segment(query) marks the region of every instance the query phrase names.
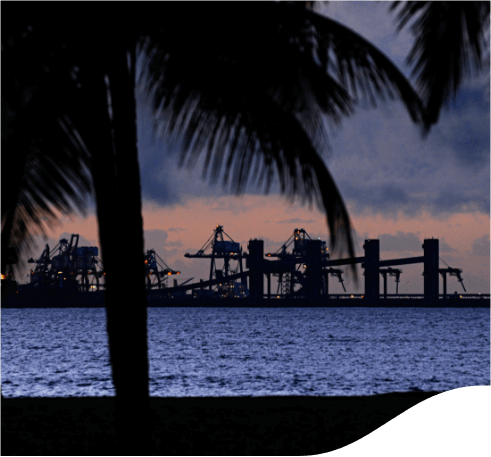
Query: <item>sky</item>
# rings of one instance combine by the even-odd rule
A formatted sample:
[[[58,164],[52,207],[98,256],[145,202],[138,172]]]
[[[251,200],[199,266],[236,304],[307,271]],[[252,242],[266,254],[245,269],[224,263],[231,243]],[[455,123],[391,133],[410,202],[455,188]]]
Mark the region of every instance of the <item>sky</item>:
[[[424,139],[417,126],[413,125],[403,106],[397,100],[380,103],[376,108],[358,107],[350,118],[344,120],[339,128],[330,131],[330,153],[326,163],[347,205],[355,231],[355,248],[358,255],[363,255],[362,245],[365,239],[380,239],[381,259],[421,256],[423,239],[432,237],[440,239],[440,267],[450,266],[463,269],[464,284],[468,293],[490,293],[490,138],[489,75],[469,79],[461,88],[457,97],[442,112],[438,125]],[[202,180],[200,167],[191,170],[179,169],[175,150],[171,150],[162,142],[153,139],[150,110],[142,94],[137,90],[138,130],[146,249],[154,248],[170,267],[181,270],[180,282],[190,277],[208,279],[209,260],[183,258],[185,253],[199,250],[218,224],[246,251],[248,239],[265,239],[265,252],[274,252],[289,238],[295,228],[304,228],[312,238],[330,239],[324,217],[318,210],[287,201],[274,189],[266,197],[257,189],[248,187],[245,194],[239,197],[230,194],[219,185],[212,185]],[[405,61],[413,40],[408,30],[395,34],[394,16],[388,14],[388,4],[383,2],[329,2],[321,5],[321,13],[347,25],[374,44],[393,60],[405,74],[410,76]],[[97,224],[92,206],[85,217],[77,215],[61,219],[62,224],[50,233],[47,240],[40,240],[33,257],[39,255],[46,241],[53,247],[60,237],[68,237],[72,233],[80,233],[82,245],[97,245]],[[399,267],[403,270],[399,287],[401,293],[423,293],[422,264]],[[351,277],[345,273],[347,292],[361,293],[362,280],[357,289]],[[454,277],[448,281],[449,292],[463,290]],[[329,287],[333,293],[342,292],[341,286],[332,280]],[[392,278],[388,287],[389,294],[396,291]]]

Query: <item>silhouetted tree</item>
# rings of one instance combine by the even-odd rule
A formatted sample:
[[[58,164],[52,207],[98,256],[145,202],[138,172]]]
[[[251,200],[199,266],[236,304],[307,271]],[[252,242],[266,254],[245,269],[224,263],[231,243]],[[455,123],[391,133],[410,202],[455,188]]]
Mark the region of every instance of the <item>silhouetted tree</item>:
[[[422,122],[424,115],[420,100],[404,76],[385,56],[355,32],[296,3],[204,3],[117,3],[106,13],[107,6],[63,3],[2,4],[2,248],[28,245],[32,232],[56,221],[58,214],[84,208],[84,196],[93,184],[106,282],[107,325],[120,438],[127,442],[129,453],[148,438],[148,372],[146,322],[146,301],[140,180],[136,139],[135,80],[137,56],[142,56],[142,83],[153,104],[156,124],[168,139],[181,142],[181,163],[191,165],[205,153],[205,173],[212,180],[219,179],[224,168],[224,184],[239,194],[250,176],[267,192],[276,175],[283,194],[317,206],[326,213],[332,246],[353,253],[348,212],[322,157],[328,146],[327,122],[337,126],[361,98],[373,103],[384,98],[400,98],[415,122]],[[130,265],[131,272],[121,273],[124,265]]]

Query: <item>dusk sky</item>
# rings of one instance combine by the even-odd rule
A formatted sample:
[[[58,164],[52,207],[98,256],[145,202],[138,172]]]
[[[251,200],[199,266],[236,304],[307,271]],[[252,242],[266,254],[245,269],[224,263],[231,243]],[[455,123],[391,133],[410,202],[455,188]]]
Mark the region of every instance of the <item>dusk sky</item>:
[[[433,128],[427,138],[422,138],[420,129],[412,123],[402,104],[396,101],[380,103],[377,108],[358,106],[354,114],[338,128],[331,131],[331,155],[325,159],[349,210],[356,233],[356,252],[361,256],[363,241],[368,238],[380,238],[382,259],[422,255],[422,241],[428,237],[440,238],[440,258],[453,268],[463,268],[464,283],[468,293],[490,293],[490,261],[490,135],[489,76],[484,71],[484,76],[465,81],[456,100],[443,110],[438,125]],[[170,151],[164,142],[153,141],[150,111],[141,92],[137,92],[139,149],[143,192],[145,241],[147,249],[152,248],[173,268],[181,270],[179,282],[191,277],[207,279],[210,261],[184,258],[184,253],[198,251],[218,224],[246,251],[249,238],[265,239],[265,252],[275,251],[289,238],[295,228],[303,228],[313,237],[329,240],[324,216],[318,211],[296,203],[292,205],[274,189],[267,197],[251,186],[241,198],[231,195],[219,185],[211,185],[200,179],[201,169],[181,170],[177,167],[177,150]],[[388,13],[389,4],[384,2],[330,2],[320,7],[323,13],[350,27],[380,48],[408,75],[404,62],[413,41],[409,32],[395,33],[395,15]],[[97,245],[97,226],[93,208],[89,206],[87,217],[64,218],[61,226],[49,234],[48,242],[52,248],[63,234],[80,233],[83,245]],[[403,266],[399,293],[423,293],[422,265]],[[463,292],[456,279],[449,278],[449,292]],[[346,274],[348,292],[362,292],[357,290]],[[333,293],[343,291],[333,279],[331,289]],[[41,252],[46,241],[40,240],[35,256]],[[391,278],[388,293],[396,292]]]

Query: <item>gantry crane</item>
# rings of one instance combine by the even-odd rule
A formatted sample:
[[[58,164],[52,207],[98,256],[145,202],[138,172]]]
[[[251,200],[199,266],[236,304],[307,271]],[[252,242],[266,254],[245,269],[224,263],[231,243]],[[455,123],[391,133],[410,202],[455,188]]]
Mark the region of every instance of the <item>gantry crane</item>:
[[[246,294],[244,282],[240,285],[227,281],[227,277],[234,274],[243,272],[243,265],[242,261],[243,257],[242,248],[239,243],[236,243],[229,235],[225,233],[222,225],[217,225],[212,234],[200,250],[194,254],[186,253],[185,258],[202,258],[211,259],[210,268],[210,281],[216,279],[223,280],[222,284],[214,287],[221,292],[222,296],[242,296]],[[223,259],[223,265],[220,269],[217,264],[216,259]],[[213,287],[211,284],[208,289],[211,291]],[[231,265],[234,261],[234,266]]]
[[[171,269],[156,253],[155,250],[151,249],[146,251],[145,255],[146,279],[147,289],[161,289],[166,286],[165,280],[172,275],[179,275],[180,271]]]
[[[70,242],[64,238],[51,250],[48,243],[39,259],[35,260],[32,258],[27,261],[30,263],[36,263],[35,269],[30,271],[30,283],[35,286],[43,285],[48,286],[70,287],[77,288],[82,291],[89,292],[99,290],[100,286],[99,280],[103,274],[100,260],[98,257],[98,248],[91,246],[78,247],[79,238],[79,234],[72,234]]]

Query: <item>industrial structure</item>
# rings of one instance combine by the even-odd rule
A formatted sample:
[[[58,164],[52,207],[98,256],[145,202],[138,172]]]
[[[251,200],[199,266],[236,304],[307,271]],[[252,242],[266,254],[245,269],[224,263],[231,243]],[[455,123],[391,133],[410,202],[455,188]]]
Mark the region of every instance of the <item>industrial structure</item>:
[[[285,271],[283,259],[287,258],[291,264],[287,267],[293,272],[302,286],[301,293],[291,294],[290,288],[290,295],[302,296],[316,301],[330,298],[327,279],[329,274],[339,274],[333,266],[360,264],[364,270],[364,286],[365,292],[360,296],[367,302],[375,303],[382,299],[387,299],[387,276],[394,276],[398,286],[402,270],[390,268],[396,266],[423,263],[424,301],[433,302],[439,299],[439,273],[444,277],[444,290],[443,299],[447,298],[446,287],[446,275],[456,276],[464,289],[461,269],[450,268],[444,269],[439,269],[439,239],[425,239],[422,247],[424,256],[386,260],[380,260],[380,244],[378,239],[372,240],[365,240],[363,247],[366,254],[362,257],[357,257],[341,259],[330,259],[325,250],[325,246],[322,241],[302,238],[302,231],[295,229],[294,236],[299,236],[302,248],[301,255],[293,255],[295,248],[290,256],[274,254],[280,259],[273,262],[264,258],[264,242],[260,240],[251,240],[248,245],[249,253],[247,258],[250,280],[249,293],[254,299],[259,300],[264,297],[264,276],[268,282],[266,297],[271,298],[270,283],[270,275]],[[380,295],[380,276],[382,276],[384,285],[384,294]],[[305,266],[305,272],[300,273],[299,268],[293,269],[293,265],[300,265]],[[266,257],[273,257],[273,254],[266,254]],[[280,296],[285,298],[288,293]]]
[[[166,281],[169,276],[174,275],[179,275],[181,271],[173,270],[167,265],[162,258],[159,257],[155,250],[151,249],[146,251],[145,255],[146,279],[147,289],[162,289],[163,287],[167,287]]]
[[[454,298],[485,298],[489,303],[489,294],[458,294],[447,295],[447,285],[450,277],[455,277],[465,291],[461,269],[449,267],[440,268],[439,244],[439,239],[425,239],[422,246],[422,256],[384,260],[380,259],[380,243],[378,239],[364,240],[364,256],[339,259],[331,259],[325,241],[314,239],[302,228],[296,228],[290,237],[276,252],[264,253],[264,240],[252,238],[248,243],[247,252],[224,231],[223,226],[217,225],[203,247],[194,254],[186,253],[185,258],[210,260],[209,279],[192,283],[193,277],[178,285],[175,278],[172,285],[166,283],[170,277],[182,273],[169,267],[153,249],[147,250],[144,255],[149,306],[166,306],[170,299],[177,299],[181,306],[224,306],[456,306]],[[62,239],[53,250],[47,246],[38,260],[30,259],[36,266],[30,273],[29,290],[77,290],[83,292],[96,292],[104,288],[104,270],[96,247],[78,247],[79,235],[73,233],[70,240]],[[402,270],[396,267],[421,263],[424,294],[399,294],[399,284]],[[363,270],[364,292],[360,294],[346,294],[341,266],[351,265],[360,264]],[[329,289],[329,277],[335,277],[341,284],[345,294],[332,294]],[[394,278],[397,292],[389,296],[387,292],[389,278]],[[443,279],[442,295],[440,292],[439,276]],[[223,299],[218,305],[216,299]]]
[[[240,282],[230,278],[231,276],[244,273],[243,268],[243,256],[242,247],[232,239],[229,235],[225,233],[222,225],[217,225],[212,234],[201,248],[194,254],[186,253],[184,256],[188,258],[210,259],[210,271],[208,285],[208,293],[205,292],[203,284],[194,294],[198,296],[211,296],[216,295],[209,292],[217,292],[220,297],[237,298],[244,298],[246,295],[246,283],[245,276],[242,276]],[[217,260],[223,260],[223,264],[220,267]]]
[[[296,228],[288,240],[274,253],[267,253],[266,257],[273,257],[278,259],[272,270],[267,272],[268,296],[271,296],[271,276],[277,277],[277,287],[276,296],[285,298],[304,295],[305,291],[308,286],[308,276],[305,271],[309,257],[308,250],[312,239],[308,233],[303,229]],[[330,268],[324,268],[322,272],[322,293],[326,295],[329,293],[329,276],[336,276],[346,292],[342,278],[343,270]],[[329,255],[326,241],[320,241],[320,255],[322,260],[329,260]],[[288,252],[288,247],[292,247],[292,251]]]
[[[98,246],[78,246],[79,234],[72,234],[70,240],[62,238],[52,250],[47,243],[44,250],[38,259],[29,258],[28,263],[36,264],[35,268],[30,270],[29,279],[30,286],[41,288],[52,287],[61,287],[78,290],[84,292],[95,292],[104,288],[104,278],[105,274],[102,261],[98,256]],[[149,290],[157,290],[167,287],[166,280],[172,275],[179,275],[180,271],[171,269],[154,250],[150,249],[143,255],[146,269],[146,285]]]
[[[55,286],[71,288],[77,288],[85,292],[91,292],[100,290],[100,279],[103,275],[102,264],[98,256],[98,247],[78,247],[79,238],[79,234],[72,234],[70,241],[64,238],[51,250],[48,243],[39,259],[35,260],[32,258],[27,261],[36,264],[34,270],[30,269],[30,284],[34,286],[50,287]]]

